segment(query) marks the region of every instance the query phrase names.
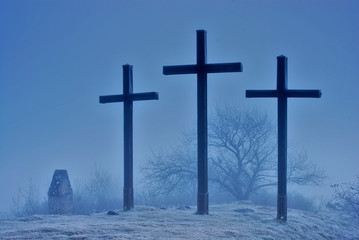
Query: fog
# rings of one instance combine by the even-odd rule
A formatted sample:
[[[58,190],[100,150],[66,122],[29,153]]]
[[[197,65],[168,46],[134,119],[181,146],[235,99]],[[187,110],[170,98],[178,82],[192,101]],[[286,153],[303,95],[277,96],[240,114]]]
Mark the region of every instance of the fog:
[[[196,60],[196,29],[207,29],[207,49],[208,63],[239,62],[243,63],[243,73],[209,74],[208,79],[208,108],[210,116],[217,106],[232,104],[246,108],[254,108],[267,113],[276,125],[277,104],[275,99],[245,99],[245,89],[276,89],[276,57],[283,54],[288,57],[288,88],[293,89],[321,89],[323,96],[319,99],[288,99],[288,140],[290,146],[306,150],[311,161],[326,170],[327,179],[321,187],[297,189],[310,196],[330,196],[330,184],[353,181],[359,170],[359,67],[359,2],[352,0],[287,1],[283,0],[265,1],[224,0],[220,1],[164,1],[79,1],[1,0],[0,7],[0,211],[8,211],[19,187],[26,187],[31,179],[45,197],[55,169],[67,169],[72,183],[87,178],[94,166],[100,166],[122,183],[123,175],[123,103],[99,105],[99,95],[122,94],[122,64],[132,64],[134,73],[134,92],[159,92],[159,101],[134,102],[134,184],[135,192],[141,176],[141,168],[151,156],[151,151],[168,148],[177,144],[183,131],[196,128],[196,75],[164,76],[161,68],[166,65],[194,64]]]

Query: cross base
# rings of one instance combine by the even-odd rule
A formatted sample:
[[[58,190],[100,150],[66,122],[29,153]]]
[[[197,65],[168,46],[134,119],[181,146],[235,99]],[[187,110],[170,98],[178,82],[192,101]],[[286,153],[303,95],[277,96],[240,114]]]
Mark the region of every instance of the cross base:
[[[280,220],[286,221],[287,219],[287,195],[278,195],[277,202],[277,219]]]
[[[129,211],[134,208],[134,192],[133,188],[124,188],[123,191],[123,203],[124,211]]]
[[[197,198],[197,212],[195,213],[202,215],[208,215],[209,211],[209,206],[208,202],[209,202],[208,192],[206,193],[198,193]]]

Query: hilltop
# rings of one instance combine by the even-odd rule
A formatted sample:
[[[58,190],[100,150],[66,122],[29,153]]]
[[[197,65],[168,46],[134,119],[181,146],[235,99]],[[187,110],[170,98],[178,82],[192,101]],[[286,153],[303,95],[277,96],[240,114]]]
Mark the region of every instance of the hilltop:
[[[325,211],[317,212],[309,212],[292,209],[288,209],[288,221],[284,223],[276,220],[276,208],[270,207],[253,205],[249,201],[229,204],[211,205],[209,215],[194,215],[195,207],[173,208],[164,209],[144,206],[138,206],[131,212],[114,211],[117,215],[109,215],[105,212],[87,215],[60,216],[56,215],[40,215],[18,218],[0,219],[0,239],[71,239],[75,240],[86,239],[164,239],[264,239],[268,240],[281,239],[359,239],[359,225],[358,221],[351,219],[340,212]]]

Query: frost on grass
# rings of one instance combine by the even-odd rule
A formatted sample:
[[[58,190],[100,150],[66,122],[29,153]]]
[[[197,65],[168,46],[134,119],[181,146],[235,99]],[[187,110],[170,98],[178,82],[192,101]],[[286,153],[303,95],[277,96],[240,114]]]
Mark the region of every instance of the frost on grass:
[[[133,211],[125,212],[119,210],[114,211],[120,215],[107,215],[107,212],[88,215],[59,216],[55,215],[40,215],[28,217],[4,219],[0,220],[0,239],[71,239],[75,240],[86,239],[265,239],[269,240],[273,239],[359,239],[358,222],[348,218],[339,212],[306,212],[298,210],[289,209],[287,223],[279,222],[275,219],[276,209],[271,207],[257,206],[247,202],[240,202],[231,204],[211,205],[209,215],[195,215],[195,207],[178,209],[174,208],[164,209],[149,207],[136,207]]]

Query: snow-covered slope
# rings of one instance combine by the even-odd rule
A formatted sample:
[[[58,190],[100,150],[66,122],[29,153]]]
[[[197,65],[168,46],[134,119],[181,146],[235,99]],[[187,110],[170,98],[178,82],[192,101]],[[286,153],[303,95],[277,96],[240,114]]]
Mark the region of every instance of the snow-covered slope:
[[[0,220],[0,239],[108,239],[240,239],[319,239],[359,239],[359,230],[358,221],[351,220],[338,212],[306,212],[292,209],[288,209],[288,221],[284,223],[275,220],[276,208],[252,205],[249,201],[230,204],[214,205],[210,206],[210,215],[194,215],[195,207],[180,209],[171,208],[163,209],[137,206],[134,211],[128,212],[117,211],[120,215],[107,215],[107,213],[100,213],[89,215],[57,216],[53,215],[42,215],[20,218],[4,219]]]

